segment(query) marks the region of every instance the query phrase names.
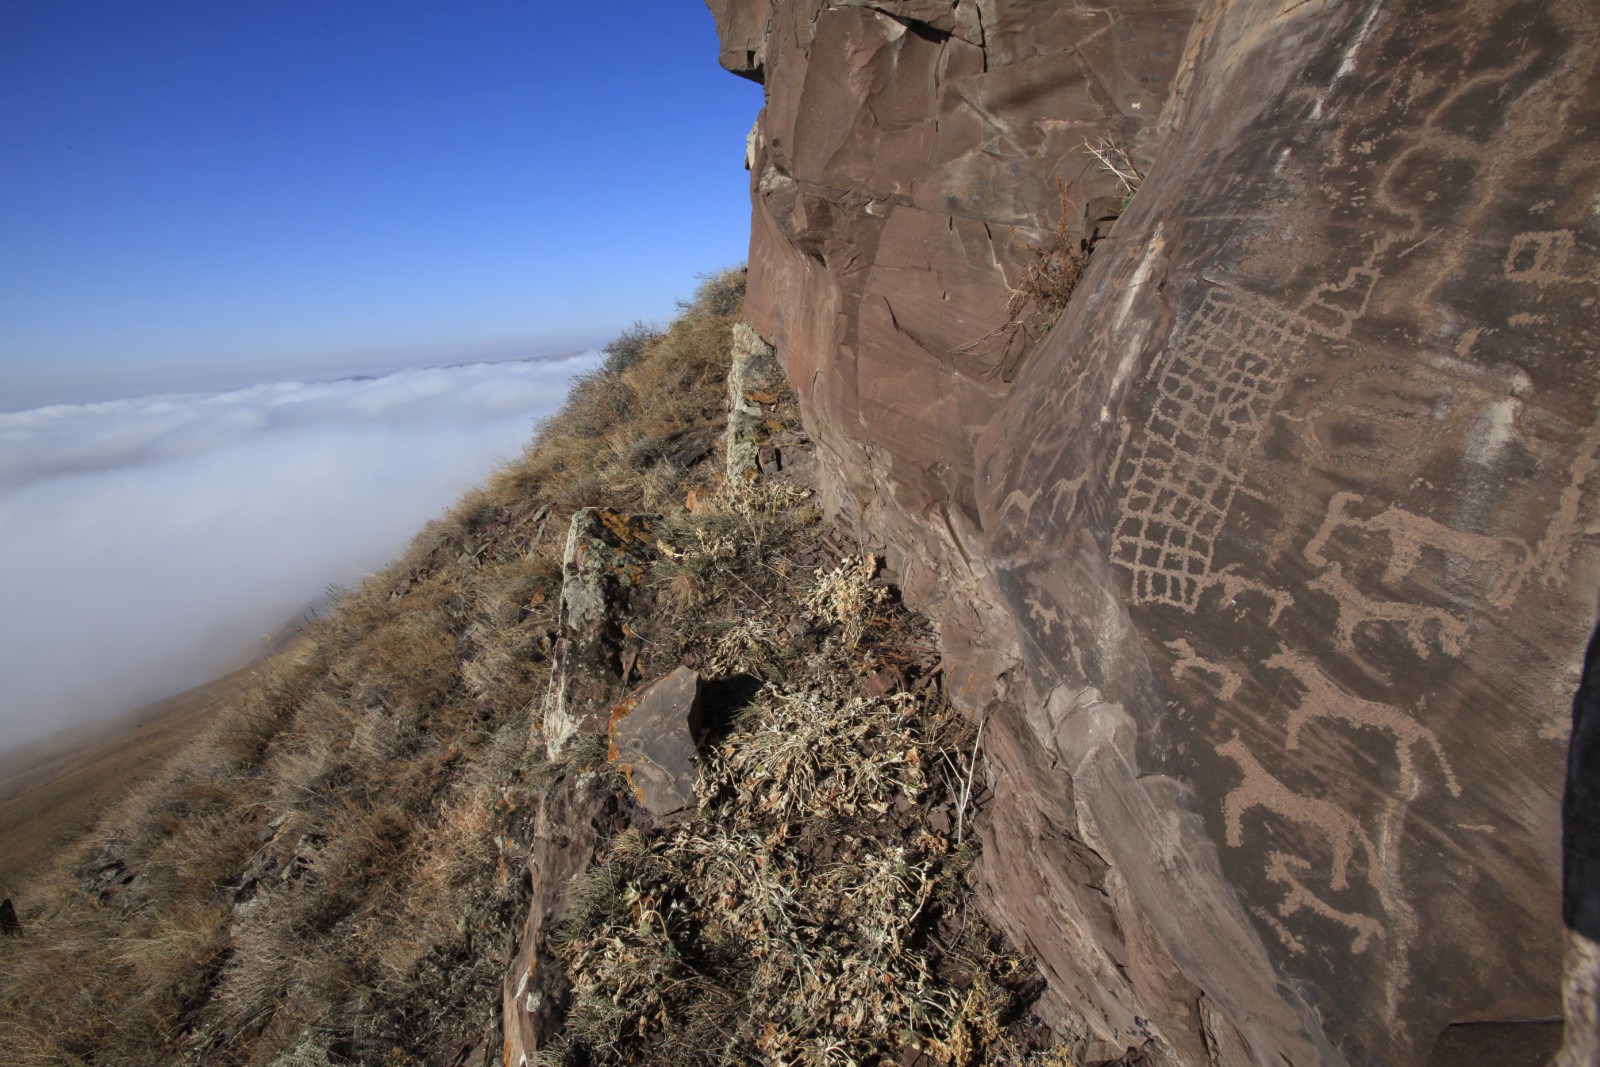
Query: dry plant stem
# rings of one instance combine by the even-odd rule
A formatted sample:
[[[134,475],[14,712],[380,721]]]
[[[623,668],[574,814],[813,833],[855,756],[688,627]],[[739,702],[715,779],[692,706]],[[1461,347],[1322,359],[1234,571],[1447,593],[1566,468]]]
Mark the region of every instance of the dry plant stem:
[[[1108,137],[1103,137],[1094,142],[1084,141],[1081,147],[1097,160],[1103,170],[1115,177],[1121,183],[1125,195],[1130,196],[1136,192],[1144,179],[1132,162],[1127,151],[1119,146]]]
[[[972,795],[972,783],[981,749],[982,737],[987,718],[986,714],[980,721],[975,737],[971,756],[969,758],[967,772],[958,799],[956,814],[956,845],[963,843],[965,815]]]

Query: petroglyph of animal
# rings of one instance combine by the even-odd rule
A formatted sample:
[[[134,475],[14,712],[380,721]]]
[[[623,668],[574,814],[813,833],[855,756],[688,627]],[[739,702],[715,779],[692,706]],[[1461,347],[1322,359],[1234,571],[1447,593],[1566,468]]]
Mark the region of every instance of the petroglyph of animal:
[[[1458,655],[1463,651],[1468,635],[1467,625],[1444,610],[1398,601],[1379,600],[1369,597],[1343,576],[1342,565],[1331,561],[1323,572],[1309,582],[1309,586],[1332,596],[1339,603],[1335,637],[1345,651],[1355,652],[1354,636],[1358,627],[1369,624],[1397,623],[1414,650],[1422,657],[1430,656],[1435,643],[1445,654]]]
[[[1228,668],[1199,656],[1187,640],[1182,638],[1166,643],[1166,647],[1177,655],[1172,668],[1174,675],[1198,672],[1209,674],[1219,679],[1218,694],[1223,701],[1233,700],[1242,684],[1242,676]]]
[[[1326,840],[1331,851],[1331,886],[1336,890],[1348,887],[1349,864],[1358,845],[1366,857],[1369,871],[1374,861],[1374,846],[1355,818],[1336,805],[1326,801],[1297,794],[1264,768],[1235,731],[1230,740],[1217,746],[1217,752],[1234,762],[1240,769],[1244,779],[1225,796],[1222,807],[1227,845],[1240,848],[1243,840],[1243,815],[1255,807],[1320,833]]]
[[[1420,792],[1421,780],[1416,770],[1413,750],[1420,745],[1432,753],[1451,795],[1459,797],[1461,790],[1450,762],[1433,732],[1392,705],[1364,699],[1348,693],[1302,653],[1295,651],[1279,651],[1265,661],[1265,666],[1290,673],[1302,689],[1301,699],[1288,715],[1287,746],[1292,749],[1298,748],[1301,731],[1309,721],[1322,719],[1340,721],[1365,729],[1392,734],[1403,789],[1408,799]]]
[[[1413,573],[1427,548],[1461,560],[1487,564],[1496,568],[1496,578],[1488,585],[1487,600],[1497,606],[1507,606],[1513,600],[1526,577],[1531,557],[1524,543],[1510,538],[1459,531],[1428,518],[1391,505],[1365,519],[1351,509],[1363,499],[1355,493],[1342,491],[1332,496],[1323,522],[1304,550],[1304,557],[1316,566],[1325,567],[1331,562],[1324,552],[1335,531],[1345,528],[1387,535],[1391,552],[1382,579],[1393,585]]]
[[[1311,865],[1303,859],[1275,851],[1269,854],[1266,875],[1269,880],[1286,888],[1286,894],[1279,907],[1279,915],[1286,918],[1302,910],[1308,910],[1347,928],[1355,935],[1350,949],[1354,954],[1361,954],[1366,950],[1372,939],[1384,937],[1384,930],[1381,924],[1366,915],[1339,910],[1326,903],[1301,882],[1295,870],[1309,871]]]

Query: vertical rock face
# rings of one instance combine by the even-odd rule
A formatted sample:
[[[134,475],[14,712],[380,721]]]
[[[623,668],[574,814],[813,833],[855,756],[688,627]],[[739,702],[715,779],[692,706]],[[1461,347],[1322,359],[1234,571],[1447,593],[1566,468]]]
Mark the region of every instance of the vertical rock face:
[[[951,692],[988,721],[985,739],[996,780],[983,872],[997,919],[1041,961],[1058,1010],[1080,1012],[1110,1050],[1137,1045],[1172,1063],[1423,1063],[1448,1024],[1543,1019],[1559,1013],[1559,811],[1569,702],[1600,583],[1595,469],[1600,462],[1600,34],[1585,4],[1161,2],[1092,7],[1022,0],[712,0],[729,68],[765,83],[767,103],[753,140],[749,317],[786,365],[819,446],[824,497],[837,515],[882,547],[906,592],[941,620]],[[1005,302],[1060,210],[1055,178],[1069,182],[1074,226],[1103,235],[1061,321],[1042,339],[1006,326]],[[1104,138],[1127,151],[1145,180],[1112,226],[1124,189],[1081,148]]]

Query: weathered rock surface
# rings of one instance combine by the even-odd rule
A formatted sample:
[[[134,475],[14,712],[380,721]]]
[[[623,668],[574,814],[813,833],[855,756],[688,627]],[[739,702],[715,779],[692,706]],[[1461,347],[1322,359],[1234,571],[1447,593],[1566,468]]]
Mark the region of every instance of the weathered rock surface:
[[[690,668],[681,667],[633,692],[613,708],[608,726],[609,758],[623,774],[638,802],[656,818],[663,819],[693,808],[697,801],[693,786],[700,772],[693,761],[699,736],[703,732],[700,675]]]
[[[951,694],[987,719],[986,745],[996,777],[982,876],[997,920],[1041,962],[1059,1012],[1080,1012],[1110,1050],[1142,1046],[1161,1063],[1423,1064],[1449,1024],[1549,1019],[1559,1013],[1559,807],[1569,702],[1600,581],[1595,469],[1600,462],[1600,26],[1584,3],[1312,4],[1194,0],[1090,7],[1039,0],[712,0],[729,69],[764,82],[768,98],[753,141],[749,318],[785,364],[818,447],[822,497],[834,514],[884,551],[906,595],[940,621]],[[1079,147],[1105,136],[1125,147],[1146,180],[1095,254],[1062,320],[1043,341],[1004,327],[1006,297],[1056,213],[1056,176],[1068,181],[1087,236],[1122,191]]]
[[[748,324],[740,323],[734,326],[728,380],[729,417],[724,436],[726,475],[730,480],[743,480],[759,474],[761,469],[761,453],[769,435],[764,430],[768,410],[777,403],[786,382],[772,347],[760,338]]]
[[[584,508],[573,514],[564,553],[563,578],[554,669],[543,715],[543,741],[549,758],[555,758],[575,733],[604,733],[615,696],[625,687],[639,649],[627,625],[653,552],[652,516],[627,515],[601,508]]]
[[[529,799],[531,806],[519,821],[517,840],[526,842],[526,854],[520,858],[528,880],[528,907],[502,986],[503,1039],[500,1062],[514,1066],[532,1061],[536,1052],[547,1047],[564,1026],[569,988],[564,969],[551,952],[550,939],[567,912],[573,878],[589,866],[600,847],[628,823],[627,812],[621,809],[607,777],[575,768]]]

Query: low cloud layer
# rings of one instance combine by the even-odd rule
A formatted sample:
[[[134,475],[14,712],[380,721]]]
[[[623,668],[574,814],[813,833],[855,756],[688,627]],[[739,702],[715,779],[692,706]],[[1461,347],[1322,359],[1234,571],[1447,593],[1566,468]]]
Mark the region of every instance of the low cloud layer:
[[[528,442],[535,421],[560,404],[572,376],[595,365],[593,353],[576,360],[482,364],[402,372],[381,378],[310,384],[289,381],[212,395],[159,396],[0,413],[0,748],[119,713],[204,682],[237,666],[332,584],[350,584],[396,555],[413,533]]]

